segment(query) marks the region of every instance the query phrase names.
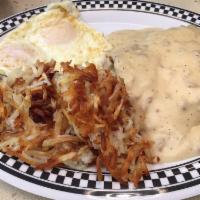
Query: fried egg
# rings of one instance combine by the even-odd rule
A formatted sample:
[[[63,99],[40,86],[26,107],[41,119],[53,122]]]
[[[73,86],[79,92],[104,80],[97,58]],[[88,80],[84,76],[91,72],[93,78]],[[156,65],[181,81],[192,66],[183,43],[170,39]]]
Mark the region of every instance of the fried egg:
[[[106,59],[106,52],[110,49],[110,45],[104,37],[102,33],[98,33],[83,22],[78,19],[79,13],[71,1],[63,1],[65,2],[55,3],[49,5],[46,12],[33,17],[31,19],[24,23],[15,30],[8,34],[4,40],[2,46],[0,43],[0,55],[2,51],[9,57],[13,57],[6,63],[6,68],[9,64],[11,66],[15,61],[23,63],[22,66],[27,65],[27,61],[31,65],[36,59],[46,61],[53,59],[58,63],[63,62],[70,61],[74,64],[83,66],[88,63],[93,63],[98,66],[102,66]],[[5,50],[5,46],[12,49],[11,54]]]

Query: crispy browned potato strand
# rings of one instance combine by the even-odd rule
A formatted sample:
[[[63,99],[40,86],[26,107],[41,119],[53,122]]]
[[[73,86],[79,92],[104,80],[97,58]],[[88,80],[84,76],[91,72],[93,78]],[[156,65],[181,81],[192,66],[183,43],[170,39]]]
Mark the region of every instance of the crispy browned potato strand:
[[[102,69],[97,70],[95,65],[89,63],[87,67],[70,66],[70,62],[60,64],[61,68],[58,73],[55,69],[56,63],[52,61],[48,63],[37,62],[35,66],[36,73],[27,81],[22,77],[17,78],[12,84],[8,84],[5,78],[1,80],[0,93],[0,150],[18,157],[22,160],[40,169],[48,169],[63,164],[68,166],[81,168],[96,163],[97,173],[99,180],[103,179],[101,167],[105,166],[114,178],[123,183],[131,181],[137,186],[141,177],[149,172],[146,163],[151,159],[145,153],[151,145],[143,139],[135,128],[134,121],[134,109],[130,102],[125,85],[122,79],[114,75],[111,71]]]

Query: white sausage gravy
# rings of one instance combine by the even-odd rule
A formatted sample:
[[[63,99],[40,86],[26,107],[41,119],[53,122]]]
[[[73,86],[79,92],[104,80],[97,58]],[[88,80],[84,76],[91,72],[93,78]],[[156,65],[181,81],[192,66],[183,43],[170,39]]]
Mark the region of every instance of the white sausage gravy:
[[[114,66],[116,73],[124,79],[127,89],[135,107],[137,124],[140,131],[145,137],[153,142],[151,150],[153,155],[158,156],[161,162],[170,162],[188,158],[194,156],[200,155],[200,29],[192,26],[185,27],[181,27],[168,29],[169,30],[157,29],[129,30],[114,32],[108,36],[108,41],[114,46],[111,52],[114,62]]]

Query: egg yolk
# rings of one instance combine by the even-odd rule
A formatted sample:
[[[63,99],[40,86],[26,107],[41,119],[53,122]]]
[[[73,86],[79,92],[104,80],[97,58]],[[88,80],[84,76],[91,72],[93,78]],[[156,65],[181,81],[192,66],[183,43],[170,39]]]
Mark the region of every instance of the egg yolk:
[[[67,44],[74,40],[76,36],[76,32],[74,28],[71,23],[65,20],[63,20],[56,24],[56,25],[43,28],[40,32],[41,37],[42,36],[44,43],[50,45],[54,45]]]
[[[7,67],[13,67],[19,64],[17,63],[19,62],[27,63],[31,63],[35,62],[36,57],[37,58],[39,58],[38,54],[35,49],[27,44],[16,43],[12,43],[7,45],[3,47],[5,48],[0,49],[0,62],[6,64]]]

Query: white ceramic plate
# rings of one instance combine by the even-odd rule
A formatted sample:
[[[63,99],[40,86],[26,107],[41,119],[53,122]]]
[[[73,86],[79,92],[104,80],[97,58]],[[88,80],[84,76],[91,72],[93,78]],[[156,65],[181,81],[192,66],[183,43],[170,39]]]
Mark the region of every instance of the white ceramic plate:
[[[128,183],[127,187],[115,181],[109,174],[105,172],[103,181],[97,181],[96,173],[94,169],[89,169],[86,171],[81,171],[65,168],[57,168],[47,171],[40,171],[35,169],[29,165],[15,158],[0,152],[0,178],[5,181],[14,186],[35,194],[50,198],[59,200],[72,198],[75,200],[80,198],[84,200],[90,198],[94,199],[104,197],[118,199],[170,199],[180,199],[193,196],[200,194],[200,157],[193,158],[179,162],[150,166],[150,174],[141,181],[138,188],[134,188],[133,183]],[[139,29],[147,27],[159,27],[166,28],[190,24],[200,26],[200,15],[192,12],[169,6],[142,1],[134,1],[130,0],[124,1],[100,1],[74,1],[80,11],[82,19],[91,26],[106,34],[121,29]],[[0,38],[4,35],[32,16],[44,12],[45,7],[41,7],[25,12],[16,15],[8,18],[0,22]]]

